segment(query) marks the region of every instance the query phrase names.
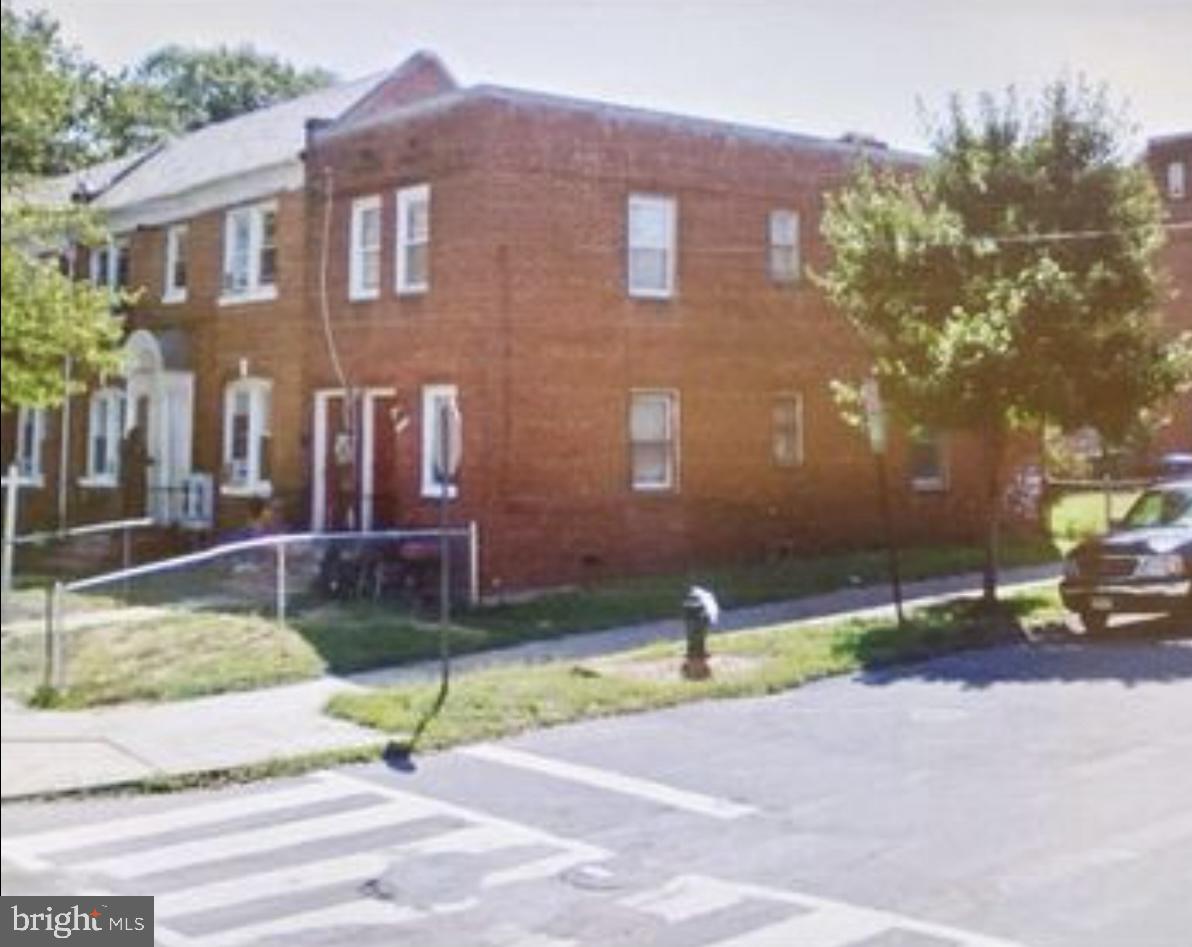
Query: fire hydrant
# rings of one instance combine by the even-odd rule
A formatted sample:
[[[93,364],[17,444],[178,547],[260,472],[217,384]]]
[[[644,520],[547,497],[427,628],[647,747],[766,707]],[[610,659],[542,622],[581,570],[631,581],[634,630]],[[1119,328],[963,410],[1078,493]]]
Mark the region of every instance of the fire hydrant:
[[[686,649],[685,658],[681,669],[683,677],[689,680],[706,680],[712,675],[708,663],[707,638],[709,629],[717,623],[719,615],[719,607],[715,597],[710,591],[698,586],[692,586],[683,602],[683,612],[686,634]]]

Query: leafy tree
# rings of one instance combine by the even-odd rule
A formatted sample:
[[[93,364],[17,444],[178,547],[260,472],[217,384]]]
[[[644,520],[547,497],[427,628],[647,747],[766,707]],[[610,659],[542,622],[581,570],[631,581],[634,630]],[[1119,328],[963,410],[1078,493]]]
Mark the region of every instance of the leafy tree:
[[[247,45],[234,48],[223,46],[210,50],[190,49],[172,44],[150,54],[124,78],[126,83],[156,94],[166,102],[178,129],[189,130],[283,101],[330,84],[336,78],[329,71],[319,68],[302,70],[274,56],[260,52]]]
[[[97,241],[103,234],[90,214],[82,210],[52,211],[5,196],[0,237],[0,313],[3,342],[0,370],[0,400],[4,411],[20,406],[55,406],[103,373],[119,370],[118,346],[121,339],[121,320],[113,314],[113,296],[105,289],[74,279],[60,270],[59,252],[73,244]],[[71,382],[66,381],[64,358],[72,359]]]
[[[1122,115],[1108,104],[1106,92],[1079,82],[1056,82],[1032,105],[1023,107],[1011,91],[1002,101],[985,94],[972,117],[958,98],[933,133],[933,156],[920,173],[861,170],[853,184],[830,198],[822,228],[835,256],[819,282],[871,346],[876,377],[889,407],[908,424],[975,432],[984,449],[986,530],[985,597],[995,600],[1002,469],[1011,432],[1052,423],[1068,430],[1093,425],[1110,441],[1125,438],[1145,410],[1165,401],[1192,378],[1189,341],[1164,334],[1156,311],[1163,292],[1155,257],[1163,239],[1159,199],[1146,171],[1125,155],[1127,129]]]

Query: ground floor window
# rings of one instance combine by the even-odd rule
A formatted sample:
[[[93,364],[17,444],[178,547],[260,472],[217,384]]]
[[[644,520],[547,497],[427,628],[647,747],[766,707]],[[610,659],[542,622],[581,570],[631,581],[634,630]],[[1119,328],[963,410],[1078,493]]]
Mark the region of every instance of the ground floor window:
[[[41,484],[43,472],[42,465],[42,450],[45,434],[45,410],[40,408],[27,408],[23,407],[18,410],[17,423],[17,436],[13,461],[16,465],[18,478],[24,483],[36,486]]]
[[[267,494],[271,488],[268,469],[268,441],[270,433],[271,381],[261,378],[241,378],[229,384],[225,390],[223,454],[224,458],[223,485],[224,493]]]
[[[428,498],[439,498],[442,493],[443,482],[437,461],[441,454],[444,440],[444,423],[454,425],[454,431],[448,431],[448,445],[453,441],[458,444],[461,436],[457,386],[442,384],[425,386],[422,390],[422,495]],[[452,498],[458,495],[458,477],[447,481],[447,495]]]
[[[775,398],[772,408],[772,457],[775,465],[785,467],[797,466],[803,464],[804,454],[803,421],[803,399],[799,393],[784,393]]]
[[[89,418],[86,479],[91,485],[114,485],[119,477],[120,448],[124,427],[124,397],[122,392],[113,388],[103,388],[92,393],[89,404]]]
[[[911,432],[909,454],[909,465],[911,484],[916,491],[938,491],[946,489],[948,485],[947,445],[944,436],[931,430],[921,428]]]
[[[638,491],[668,491],[678,489],[678,392],[662,390],[640,390],[631,393],[629,424],[631,487]]]

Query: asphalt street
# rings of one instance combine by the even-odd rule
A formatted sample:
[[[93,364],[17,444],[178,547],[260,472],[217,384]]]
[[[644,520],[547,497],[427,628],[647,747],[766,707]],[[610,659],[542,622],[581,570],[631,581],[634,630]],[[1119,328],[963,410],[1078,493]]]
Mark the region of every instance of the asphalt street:
[[[156,895],[157,940],[167,947],[236,947],[253,944],[454,947],[763,947],[924,947],[1020,945],[1079,947],[1188,947],[1192,921],[1192,642],[1156,625],[1091,643],[1074,638],[959,655],[892,672],[833,679],[763,699],[708,703],[560,728],[493,745],[219,791],[3,806],[4,893],[150,893]]]

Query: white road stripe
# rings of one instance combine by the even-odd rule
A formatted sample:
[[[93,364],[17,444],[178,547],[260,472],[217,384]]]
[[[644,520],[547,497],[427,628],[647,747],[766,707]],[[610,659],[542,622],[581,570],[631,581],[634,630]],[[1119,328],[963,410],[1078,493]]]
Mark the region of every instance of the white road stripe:
[[[714,818],[728,820],[755,814],[756,808],[727,800],[675,788],[653,781],[628,776],[610,771],[548,758],[524,751],[491,744],[481,744],[457,749],[457,753],[479,759],[527,770],[548,776],[637,797],[662,805]]]
[[[889,929],[889,925],[880,917],[865,912],[827,909],[819,909],[811,913],[798,916],[737,936],[708,945],[708,947],[799,947],[846,947]]]
[[[239,856],[260,854],[289,845],[329,839],[356,832],[401,824],[437,814],[433,806],[425,802],[411,803],[401,806],[388,802],[346,812],[291,821],[265,827],[218,835],[100,859],[75,865],[79,871],[91,871],[125,879],[184,868]]]
[[[423,912],[382,901],[371,900],[355,900],[319,909],[291,914],[213,934],[191,937],[193,947],[236,947],[268,938],[281,938],[287,935],[303,935],[306,943],[316,943],[309,938],[310,933],[323,929],[332,930],[341,935],[345,929],[360,926],[402,924],[417,920],[426,916]]]
[[[327,801],[363,792],[365,788],[358,784],[351,792],[342,784],[319,779],[299,786],[270,792],[247,794],[182,808],[175,808],[152,814],[46,831],[5,840],[6,856],[10,849],[31,856],[43,856],[65,849],[76,850],[94,845],[124,841],[180,829],[196,827],[246,816],[312,803]]]
[[[661,888],[635,894],[620,901],[622,905],[660,917],[670,923],[678,923],[738,904],[745,898],[738,886],[715,879],[695,876],[684,876],[673,880]]]

